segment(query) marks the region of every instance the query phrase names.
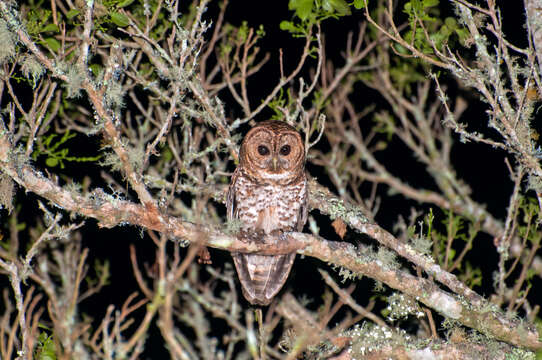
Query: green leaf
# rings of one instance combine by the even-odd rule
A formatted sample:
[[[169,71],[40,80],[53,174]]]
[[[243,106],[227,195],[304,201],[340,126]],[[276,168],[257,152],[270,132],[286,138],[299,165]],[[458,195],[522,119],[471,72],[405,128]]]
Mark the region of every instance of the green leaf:
[[[354,0],[353,3],[354,7],[359,10],[360,9],[364,9],[365,7],[365,1],[363,0]]]
[[[284,21],[286,20],[282,21],[281,22],[279,26],[281,30],[290,31],[292,32],[295,31],[296,28],[294,24],[290,21]]]
[[[307,19],[311,13],[313,8],[314,4],[313,0],[290,0],[288,6],[290,10],[295,10],[296,15],[303,21]]]
[[[47,45],[53,52],[57,52],[60,48],[61,45],[59,41],[54,38],[50,37],[51,38],[46,38],[42,41],[40,43],[44,45]]]
[[[456,19],[452,17],[447,17],[444,22],[447,27],[451,29],[456,29],[458,27]]]
[[[394,44],[393,46],[396,51],[401,54],[405,55],[409,54],[409,50],[403,46],[399,44]]]
[[[46,165],[49,167],[56,167],[58,164],[58,159],[56,158],[48,157],[46,160]]]
[[[423,7],[431,7],[439,5],[439,0],[423,0]]]
[[[167,163],[173,159],[173,154],[169,148],[165,148],[162,152],[160,156],[161,161],[163,161],[166,163]]]
[[[97,64],[92,64],[88,66],[94,76],[98,76],[101,71],[102,71],[103,67],[101,65]]]
[[[39,328],[47,330],[52,331],[52,329],[44,324],[40,322],[38,322],[38,326]],[[43,332],[41,334],[40,332],[39,339],[43,338],[42,337],[42,335],[44,335],[46,339],[47,338],[47,334]],[[43,340],[38,340],[41,341]]]
[[[455,31],[459,38],[460,43],[464,46],[467,46],[467,43],[470,37],[470,33],[467,29],[461,28],[460,29],[456,29]]]
[[[38,336],[38,345],[36,351],[36,358],[40,360],[57,360],[55,345],[52,335],[48,336],[44,331]]]
[[[247,21],[243,21],[241,26],[238,29],[237,37],[241,42],[245,42],[247,38],[249,31],[248,23]]]
[[[323,0],[322,5],[325,10],[332,13],[337,13],[339,16],[350,15],[351,13],[350,9],[348,5],[345,0]]]
[[[55,32],[59,32],[59,29],[57,25],[55,24],[49,24],[47,25],[41,29],[41,32],[46,32],[50,31]]]
[[[111,15],[111,19],[113,23],[120,27],[125,27],[129,25],[130,23],[130,19],[125,15],[121,13],[117,12],[113,12]]]
[[[135,1],[133,0],[124,0],[117,4],[117,7],[120,8],[126,7],[133,3]]]
[[[70,20],[74,18],[75,17],[80,14],[80,11],[76,9],[72,9],[68,11],[66,15],[69,20],[70,18]]]
[[[280,26],[280,29],[283,30],[291,32],[292,34],[296,34],[303,33],[304,31],[303,27],[295,24],[293,22],[289,21],[282,21],[279,26]]]

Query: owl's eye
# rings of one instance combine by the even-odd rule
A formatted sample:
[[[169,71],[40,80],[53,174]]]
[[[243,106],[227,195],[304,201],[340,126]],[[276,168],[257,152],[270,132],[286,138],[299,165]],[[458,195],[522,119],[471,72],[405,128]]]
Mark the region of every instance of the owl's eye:
[[[281,147],[279,151],[281,155],[285,156],[289,154],[290,154],[291,150],[291,147],[289,145],[285,145]]]
[[[270,153],[269,148],[263,145],[259,145],[257,149],[259,154],[263,156],[268,155]]]

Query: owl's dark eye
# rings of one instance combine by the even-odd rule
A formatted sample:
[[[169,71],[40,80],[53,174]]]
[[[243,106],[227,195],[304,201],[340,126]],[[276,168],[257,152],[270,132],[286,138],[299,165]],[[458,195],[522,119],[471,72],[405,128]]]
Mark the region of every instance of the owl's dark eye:
[[[279,151],[281,155],[285,156],[289,154],[291,151],[291,147],[289,145],[285,145],[281,147]]]
[[[269,148],[263,145],[259,145],[257,149],[259,154],[263,156],[268,155],[270,153]]]

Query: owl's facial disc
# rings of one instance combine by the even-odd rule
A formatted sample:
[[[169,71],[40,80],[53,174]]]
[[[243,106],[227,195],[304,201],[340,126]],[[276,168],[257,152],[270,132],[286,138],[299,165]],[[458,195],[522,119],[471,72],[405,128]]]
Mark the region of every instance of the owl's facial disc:
[[[270,180],[274,182],[284,182],[297,177],[300,173],[304,171],[304,144],[299,133],[294,128],[290,129],[282,124],[279,125],[271,123],[266,126],[261,126],[251,129],[243,141],[240,154],[241,165],[252,173],[255,177]]]

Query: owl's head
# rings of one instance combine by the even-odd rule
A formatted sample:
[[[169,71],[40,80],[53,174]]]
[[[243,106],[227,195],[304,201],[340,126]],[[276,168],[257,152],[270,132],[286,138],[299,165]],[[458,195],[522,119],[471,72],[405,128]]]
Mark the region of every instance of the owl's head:
[[[303,173],[305,160],[305,154],[304,143],[300,135],[295,128],[282,121],[265,121],[257,125],[250,130],[244,138],[240,150],[240,165],[246,170],[252,173],[255,177],[278,182],[283,182],[294,178]]]

